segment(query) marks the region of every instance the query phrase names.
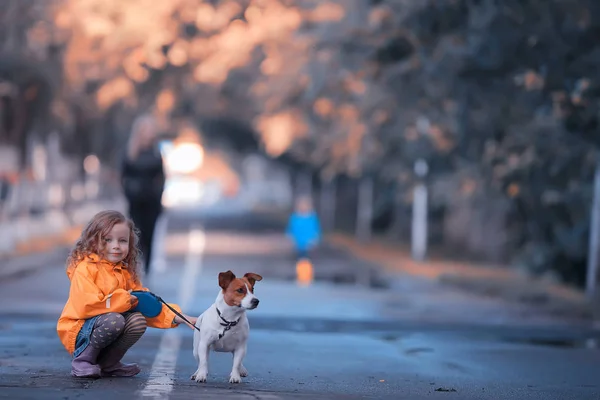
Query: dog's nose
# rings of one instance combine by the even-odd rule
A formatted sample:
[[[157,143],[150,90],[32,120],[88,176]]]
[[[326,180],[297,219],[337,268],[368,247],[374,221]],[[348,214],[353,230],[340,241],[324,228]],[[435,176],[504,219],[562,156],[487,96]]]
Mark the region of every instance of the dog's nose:
[[[259,303],[259,300],[257,298],[253,298],[251,301],[251,304],[253,307],[257,307]]]

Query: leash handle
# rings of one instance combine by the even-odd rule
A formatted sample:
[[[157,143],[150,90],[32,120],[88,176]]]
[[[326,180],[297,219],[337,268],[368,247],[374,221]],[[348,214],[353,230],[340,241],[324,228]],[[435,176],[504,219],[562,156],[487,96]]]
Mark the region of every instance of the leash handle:
[[[159,301],[163,303],[165,305],[179,317],[190,327],[193,329],[198,330],[200,333],[200,329],[189,321],[189,320],[176,310],[168,304],[159,296],[155,295]]]

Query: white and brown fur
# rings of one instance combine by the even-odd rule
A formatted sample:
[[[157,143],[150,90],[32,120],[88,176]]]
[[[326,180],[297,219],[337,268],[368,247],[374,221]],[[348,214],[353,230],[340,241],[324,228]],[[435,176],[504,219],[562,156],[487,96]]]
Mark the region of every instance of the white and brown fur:
[[[207,382],[209,351],[233,353],[233,363],[229,383],[241,383],[241,377],[246,377],[248,372],[242,363],[247,351],[247,342],[249,335],[249,325],[245,310],[255,309],[258,305],[259,301],[254,294],[254,284],[263,279],[260,275],[253,273],[247,273],[241,278],[237,278],[232,271],[219,273],[219,284],[221,288],[214,303],[203,313],[198,318],[196,325],[200,330],[194,330],[193,347],[193,354],[198,364],[198,368],[191,378],[197,382]],[[217,312],[217,307],[225,321],[239,321],[226,332],[221,324],[223,321]]]

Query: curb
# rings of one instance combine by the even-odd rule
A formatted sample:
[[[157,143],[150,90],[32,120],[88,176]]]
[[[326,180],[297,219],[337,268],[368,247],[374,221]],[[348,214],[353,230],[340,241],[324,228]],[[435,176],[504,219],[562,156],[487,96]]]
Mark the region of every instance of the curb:
[[[76,241],[84,227],[80,225],[67,228],[63,231],[54,235],[34,237],[28,240],[23,240],[16,243],[15,249],[11,252],[3,254],[3,258],[10,258],[21,257],[33,254],[37,254],[51,251],[58,247],[66,246],[69,247]]]
[[[49,264],[64,264],[68,254],[69,248],[66,246],[61,246],[41,252],[37,252],[24,255],[16,256],[3,264],[0,270],[0,281],[9,281],[9,280],[22,277],[39,270]]]
[[[82,227],[72,227],[59,234],[45,237],[37,237],[31,240],[19,242],[13,252],[3,254],[1,260],[2,264],[0,267],[0,280],[7,280],[22,276],[41,268],[51,262],[55,262],[64,263],[66,259],[69,249],[80,234]]]
[[[36,237],[29,240],[18,241],[13,252],[8,252],[1,255],[0,260],[1,264],[0,269],[0,280],[5,280],[14,278],[34,271],[41,268],[49,262],[64,262],[70,248],[80,235],[82,226],[73,226],[60,233],[53,235]]]
[[[580,321],[593,321],[596,317],[592,306],[581,291],[564,285],[548,283],[541,280],[523,276],[513,269],[505,268],[495,268],[466,263],[433,260],[428,262],[420,263],[413,260],[403,251],[395,249],[391,246],[375,241],[368,244],[360,244],[348,235],[335,233],[327,236],[326,240],[333,245],[344,249],[354,256],[380,265],[384,271],[395,275],[402,274],[436,281],[443,285],[450,286],[462,291],[484,297],[500,299],[512,303],[532,306],[554,317]]]

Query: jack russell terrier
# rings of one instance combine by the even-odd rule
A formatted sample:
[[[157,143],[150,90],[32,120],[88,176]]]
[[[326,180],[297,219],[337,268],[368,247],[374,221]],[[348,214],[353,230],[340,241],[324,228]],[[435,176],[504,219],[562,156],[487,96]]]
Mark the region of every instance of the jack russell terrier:
[[[193,346],[193,354],[198,364],[198,368],[191,378],[197,382],[206,382],[208,373],[208,360],[210,350],[217,352],[233,352],[233,364],[229,383],[241,383],[241,377],[246,377],[248,373],[242,362],[246,354],[249,334],[249,325],[245,310],[255,309],[260,302],[254,295],[254,286],[256,281],[261,281],[263,277],[254,273],[247,273],[241,278],[237,278],[231,270],[219,273],[219,285],[222,289],[218,294],[215,302],[197,318],[196,326],[200,329],[194,331]]]

